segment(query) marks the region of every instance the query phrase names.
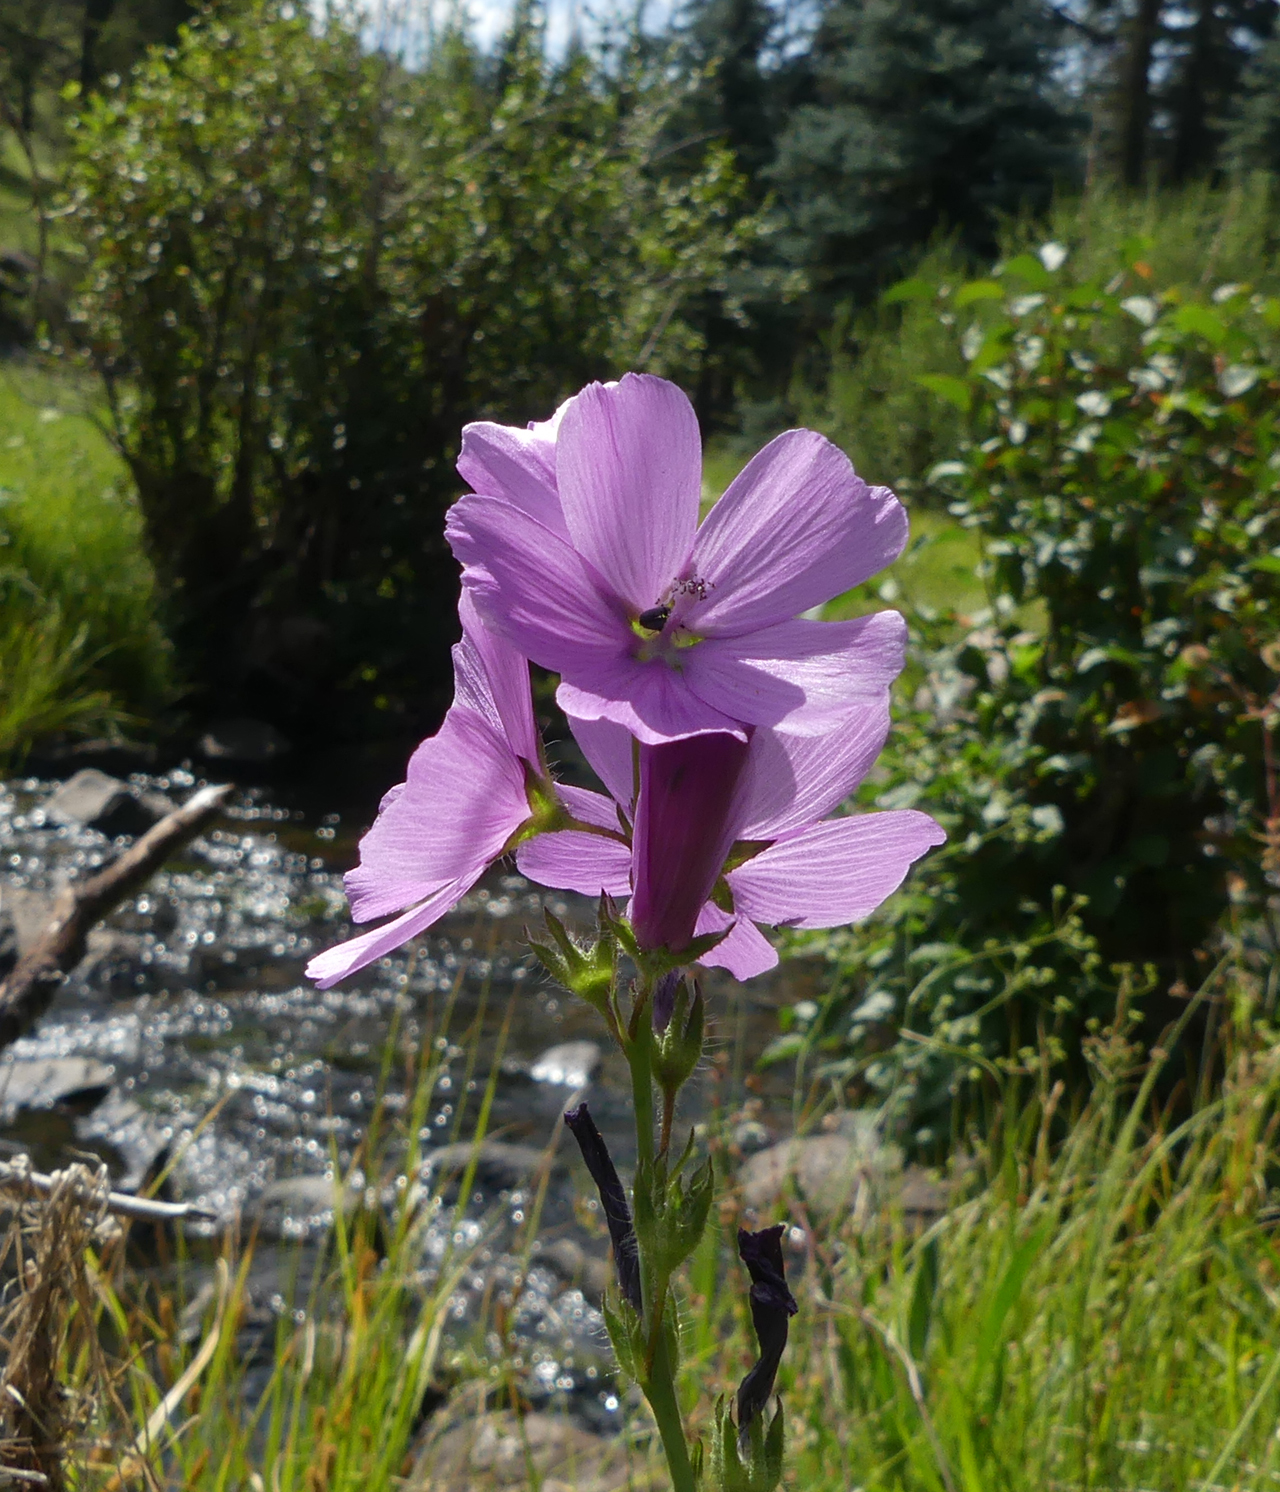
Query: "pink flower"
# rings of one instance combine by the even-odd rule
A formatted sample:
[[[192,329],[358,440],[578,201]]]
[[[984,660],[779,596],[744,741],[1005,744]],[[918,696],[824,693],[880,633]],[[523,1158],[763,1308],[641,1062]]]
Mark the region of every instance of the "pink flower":
[[[450,511],[447,534],[464,570],[464,584],[485,621],[533,661],[560,674],[559,702],[575,719],[613,721],[649,745],[702,733],[727,732],[745,740],[745,725],[770,726],[795,734],[822,733],[860,701],[877,697],[900,668],[905,626],[894,611],[828,624],[801,614],[854,586],[896,558],[907,539],[906,513],[887,487],[867,487],[838,448],[813,431],[794,430],[777,437],[746,466],[699,527],[701,448],[697,420],[686,396],[673,384],[651,376],[629,374],[616,384],[592,384],[568,401],[551,421],[524,432],[490,424],[467,427],[459,467],[476,490]]]
[[[613,722],[573,720],[574,733],[588,759],[634,828],[633,847],[573,830],[549,833],[516,850],[520,871],[543,885],[632,899],[632,923],[641,947],[664,946],[676,954],[696,936],[728,930],[723,940],[699,961],[746,979],[776,965],[778,956],[759,926],[814,928],[844,925],[866,917],[901,884],[911,864],[946,835],[928,814],[907,810],[827,817],[856,787],[877,757],[889,729],[888,701],[881,695],[822,736],[804,737],[762,727],[751,731],[746,749],[728,734],[640,749],[640,793],[635,799],[632,738]],[[607,817],[597,796],[594,823]]]
[[[399,914],[373,931],[332,947],[311,960],[306,973],[324,989],[408,941],[450,911],[525,829],[553,804],[533,715],[527,661],[480,624],[468,599],[462,598],[463,640],[454,648],[455,698],[438,733],[418,746],[409,763],[406,781],[384,795],[376,821],[360,843],[360,864],[345,877],[354,922],[363,923],[394,913]]]

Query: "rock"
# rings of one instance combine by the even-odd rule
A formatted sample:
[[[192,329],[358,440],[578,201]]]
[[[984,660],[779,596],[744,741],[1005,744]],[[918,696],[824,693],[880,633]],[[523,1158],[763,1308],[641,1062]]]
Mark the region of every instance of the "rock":
[[[748,1158],[738,1174],[745,1204],[759,1212],[769,1212],[793,1188],[815,1214],[828,1217],[843,1213],[860,1225],[878,1213],[899,1210],[916,1223],[932,1220],[946,1210],[953,1187],[948,1183],[932,1179],[921,1166],[904,1166],[900,1148],[879,1138],[872,1115],[857,1111],[840,1116],[832,1132],[783,1142]]]
[[[53,893],[23,887],[3,886],[0,890],[0,912],[12,931],[18,957],[22,957],[31,950],[50,922],[56,898]]]
[[[106,1098],[111,1088],[114,1069],[94,1059],[68,1057],[16,1061],[0,1065],[0,1113],[8,1120],[21,1111],[65,1107],[86,1113],[95,1108]]]
[[[422,1163],[422,1176],[424,1180],[445,1176],[453,1178],[460,1177],[476,1152],[475,1182],[483,1189],[496,1192],[514,1190],[532,1178],[544,1161],[544,1152],[530,1146],[486,1140],[478,1147],[466,1141],[448,1144],[428,1152]]]
[[[167,1164],[171,1131],[160,1124],[153,1115],[114,1088],[89,1114],[78,1120],[74,1128],[78,1140],[105,1146],[117,1158],[118,1164],[112,1167],[114,1188],[126,1192],[137,1192],[149,1185]],[[166,1184],[159,1196],[166,1196],[169,1190]]]
[[[607,1259],[590,1254],[577,1242],[570,1238],[561,1238],[544,1244],[536,1249],[532,1262],[545,1267],[570,1286],[580,1288],[584,1294],[598,1302],[614,1277],[612,1265]]]
[[[587,1086],[600,1063],[602,1054],[599,1046],[590,1040],[576,1040],[552,1046],[542,1053],[530,1066],[530,1076],[536,1081],[577,1089]]]
[[[97,830],[111,838],[121,835],[137,836],[144,833],[174,806],[161,794],[140,791],[96,768],[84,768],[59,787],[45,805],[46,816],[55,822],[65,824],[78,823]]]
[[[302,1175],[278,1179],[266,1187],[251,1210],[251,1214],[261,1233],[271,1237],[292,1239],[305,1238],[316,1232],[326,1230],[332,1223],[340,1199],[345,1216],[351,1216],[362,1201],[362,1191],[328,1175]]]
[[[211,761],[262,764],[272,761],[291,751],[291,743],[274,727],[266,722],[246,717],[240,717],[213,722],[202,735],[198,743],[201,754]]]
[[[440,1430],[426,1443],[405,1484],[406,1492],[496,1492],[500,1489],[525,1489],[534,1484],[544,1492],[620,1492],[621,1488],[654,1489],[663,1484],[658,1474],[622,1437],[595,1436],[562,1417],[536,1412],[526,1414],[521,1422],[511,1411],[483,1413]]]
[[[731,1139],[732,1144],[745,1154],[751,1154],[762,1151],[769,1146],[772,1137],[764,1125],[755,1120],[748,1120],[736,1125],[732,1132]]]

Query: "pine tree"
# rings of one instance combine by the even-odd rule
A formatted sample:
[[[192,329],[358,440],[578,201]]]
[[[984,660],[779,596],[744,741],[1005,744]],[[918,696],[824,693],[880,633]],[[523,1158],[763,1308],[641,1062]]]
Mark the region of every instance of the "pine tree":
[[[1238,169],[1280,171],[1280,31],[1273,35],[1247,67],[1232,119],[1229,121],[1224,154],[1227,164]]]
[[[864,290],[894,269],[904,255],[940,230],[952,230],[975,253],[991,252],[999,215],[1044,208],[1056,184],[1078,171],[1077,122],[1059,96],[1052,77],[1057,31],[1043,0],[831,0],[815,44],[816,101],[797,110],[781,141],[772,176],[789,210],[792,250],[829,296]]]

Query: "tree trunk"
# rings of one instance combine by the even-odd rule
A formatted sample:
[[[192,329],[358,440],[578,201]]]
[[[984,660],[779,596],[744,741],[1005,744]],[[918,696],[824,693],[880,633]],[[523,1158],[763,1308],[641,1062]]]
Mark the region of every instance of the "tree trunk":
[[[1120,169],[1124,185],[1134,188],[1142,187],[1146,173],[1148,136],[1151,110],[1150,69],[1161,9],[1161,0],[1141,0],[1130,27],[1128,45],[1121,64],[1119,108],[1120,120]]]
[[[97,46],[101,32],[110,19],[115,8],[116,0],[85,0],[82,24],[80,66],[80,84],[83,94],[92,91],[98,82]]]
[[[1200,0],[1197,17],[1192,33],[1190,50],[1186,60],[1176,103],[1174,149],[1171,170],[1173,180],[1180,184],[1211,162],[1212,146],[1208,127],[1210,74],[1212,67],[1214,0]]]

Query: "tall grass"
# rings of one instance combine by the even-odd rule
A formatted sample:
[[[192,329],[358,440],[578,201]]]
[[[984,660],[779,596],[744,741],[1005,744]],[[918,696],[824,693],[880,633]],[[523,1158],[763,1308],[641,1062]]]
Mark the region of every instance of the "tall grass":
[[[790,1486],[826,1492],[1037,1492],[1047,1488],[1263,1489],[1280,1481],[1280,1251],[1271,1234],[1280,1053],[1273,1032],[1246,1014],[1239,970],[1227,969],[1204,990],[1230,1034],[1221,1043],[1222,1083],[1158,1108],[1152,1096],[1178,1036],[1150,1055],[1133,1045],[1125,1017],[1089,1039],[1094,1090],[1077,1114],[1060,1113],[1061,1090],[1029,1069],[994,1080],[989,1121],[953,1174],[950,1209],[923,1232],[892,1209],[865,1222],[810,1216],[803,1196],[792,1196],[779,1211],[803,1231],[790,1268],[800,1306],[779,1382],[789,1426]],[[176,1327],[183,1300],[169,1287],[124,1288],[99,1275],[100,1333],[114,1327],[120,1366],[113,1396],[100,1396],[94,1453],[77,1470],[76,1486],[141,1484],[144,1462],[161,1485],[190,1488],[390,1488],[410,1468],[431,1394],[449,1391],[442,1419],[520,1404],[515,1365],[492,1357],[501,1310],[461,1348],[446,1341],[450,1293],[475,1262],[478,1236],[461,1231],[437,1274],[423,1275],[420,1227],[447,1204],[408,1187],[380,1224],[374,1206],[338,1216],[319,1263],[278,1322],[268,1364],[253,1379],[236,1343],[248,1265],[228,1254],[199,1338],[184,1347]],[[754,1355],[744,1282],[730,1248],[737,1208],[731,1192],[689,1268],[682,1390],[693,1423],[706,1431],[716,1393],[731,1392]],[[416,1135],[444,1066],[437,1043],[428,1040],[419,1055],[414,1099],[402,1119],[403,1174],[414,1175]],[[492,1082],[468,1121],[478,1138],[486,1126]],[[645,1422],[637,1418],[637,1477],[643,1485]],[[71,1380],[91,1367],[85,1353],[62,1369]],[[361,1180],[377,1175],[372,1152],[362,1158]],[[536,1196],[522,1246],[533,1242]]]
[[[155,615],[154,579],[143,549],[141,524],[123,465],[93,418],[86,387],[72,377],[45,372],[26,362],[0,365],[0,759],[17,759],[35,739],[57,732],[91,735],[161,707],[170,693],[168,649]]]

